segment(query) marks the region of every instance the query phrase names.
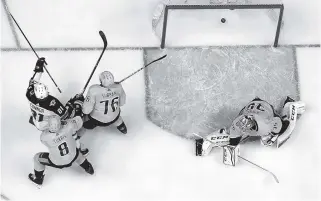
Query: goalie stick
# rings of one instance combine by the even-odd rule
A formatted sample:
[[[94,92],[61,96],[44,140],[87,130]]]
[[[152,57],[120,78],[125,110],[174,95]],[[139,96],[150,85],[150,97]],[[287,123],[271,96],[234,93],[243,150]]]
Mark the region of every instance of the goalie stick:
[[[164,55],[161,57],[152,61],[143,67],[134,72],[117,83],[120,83],[124,81],[137,73],[142,70],[146,68],[152,64],[160,60],[164,59],[167,55],[167,54]]]
[[[247,162],[267,172],[271,175],[272,175],[274,179],[278,184],[279,182],[279,181],[275,174],[268,170],[260,166],[253,162],[252,162],[245,158],[239,155],[238,156],[238,157]],[[192,134],[198,137],[211,143],[213,143],[212,141],[207,139],[207,138],[201,136],[195,133]],[[246,137],[242,139],[240,143],[241,143],[247,140],[248,138],[248,136],[246,136]]]
[[[279,181],[275,174],[268,170],[252,162],[247,159],[246,159],[243,157],[239,155],[238,157],[247,162],[265,171],[271,174],[277,183],[279,183]]]
[[[34,53],[37,57],[39,60],[39,56],[38,55],[31,44],[26,36],[20,27],[18,23],[13,16],[9,11],[7,7],[6,6],[6,10],[12,18],[15,23],[24,37],[28,43],[30,47]],[[46,67],[45,65],[44,68],[54,84],[60,93],[62,93],[62,92],[58,86],[49,72]],[[46,61],[45,60],[45,64],[48,65]],[[32,78],[34,78],[34,77],[36,73],[35,73]]]
[[[90,76],[87,81],[81,93],[79,94],[83,94],[85,91],[95,71],[104,53],[106,49],[108,44],[105,34],[104,35],[103,31],[99,31],[99,35],[100,35],[103,41],[104,45],[102,53],[101,52],[100,56],[97,61],[96,64],[93,69]]]

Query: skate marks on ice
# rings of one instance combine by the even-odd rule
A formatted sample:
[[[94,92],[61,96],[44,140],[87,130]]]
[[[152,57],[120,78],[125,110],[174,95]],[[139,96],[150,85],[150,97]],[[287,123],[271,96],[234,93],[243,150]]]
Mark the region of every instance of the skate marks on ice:
[[[167,49],[167,58],[154,65],[153,68],[145,69],[146,98],[146,108],[147,118],[158,126],[172,133],[188,138],[195,138],[191,133],[198,133],[201,135],[205,135],[219,128],[229,126],[232,121],[243,107],[252,99],[258,96],[272,104],[278,112],[285,97],[288,95],[297,100],[299,99],[299,82],[294,48],[290,47],[281,47],[277,49],[269,47],[257,47],[253,46],[249,47],[244,46],[242,47],[227,47],[171,48]],[[156,57],[160,54],[160,50],[152,49],[146,49],[144,52],[144,60],[148,61]]]

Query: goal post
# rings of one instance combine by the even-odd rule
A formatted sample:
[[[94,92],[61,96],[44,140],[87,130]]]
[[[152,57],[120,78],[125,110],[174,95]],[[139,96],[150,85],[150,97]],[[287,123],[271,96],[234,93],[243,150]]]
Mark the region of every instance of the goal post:
[[[190,0],[164,0],[168,2],[163,2],[159,4],[155,14],[154,15],[152,24],[154,32],[160,37],[162,50],[165,46],[166,39],[168,18],[170,10],[186,10],[193,9],[191,10],[212,9],[212,10],[227,9],[231,10],[252,9],[267,10],[270,16],[271,20],[277,21],[276,33],[275,33],[273,46],[276,47],[278,46],[279,38],[282,25],[283,14],[284,10],[284,4],[279,1],[281,0],[264,0],[264,2],[261,0],[200,0],[196,1]],[[278,10],[280,11],[271,14],[271,10]]]

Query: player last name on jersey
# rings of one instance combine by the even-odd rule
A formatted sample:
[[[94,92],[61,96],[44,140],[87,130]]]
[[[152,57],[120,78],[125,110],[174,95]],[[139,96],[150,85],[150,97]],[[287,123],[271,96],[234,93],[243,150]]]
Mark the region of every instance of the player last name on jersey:
[[[58,143],[66,138],[66,137],[64,134],[63,136],[60,136],[52,141],[55,143]],[[58,135],[58,134],[57,133],[57,135]]]
[[[44,113],[44,109],[37,106],[30,102],[30,106],[32,109],[41,113]]]
[[[108,98],[112,96],[116,95],[116,92],[113,92],[112,90],[112,92],[104,94],[102,94],[103,98]]]

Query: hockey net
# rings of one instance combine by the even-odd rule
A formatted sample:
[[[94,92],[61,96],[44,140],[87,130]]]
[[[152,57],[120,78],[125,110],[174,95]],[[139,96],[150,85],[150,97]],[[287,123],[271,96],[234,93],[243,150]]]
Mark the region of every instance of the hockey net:
[[[152,24],[152,28],[154,33],[161,41],[161,47],[164,48],[165,44],[166,36],[166,32],[168,16],[168,10],[183,9],[220,9],[238,10],[251,9],[258,9],[270,18],[270,20],[276,22],[277,26],[277,29],[274,44],[275,48],[278,44],[278,41],[280,30],[283,24],[282,19],[284,7],[282,1],[283,0],[162,0],[157,6],[153,14]]]

